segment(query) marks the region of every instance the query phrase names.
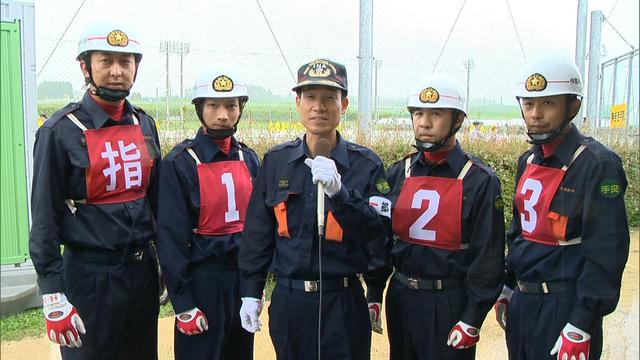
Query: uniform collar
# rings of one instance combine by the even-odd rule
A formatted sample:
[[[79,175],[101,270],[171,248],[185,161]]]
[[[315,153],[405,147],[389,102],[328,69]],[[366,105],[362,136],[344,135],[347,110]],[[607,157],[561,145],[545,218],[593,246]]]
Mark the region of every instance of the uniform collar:
[[[95,129],[99,129],[103,127],[110,119],[109,114],[99,106],[91,96],[88,89],[84,95],[81,102],[84,109],[88,113],[89,117],[93,123]],[[122,117],[119,123],[129,123],[130,121],[133,108],[129,102],[125,98],[124,104],[124,108]]]
[[[331,158],[343,167],[343,168],[348,169],[350,168],[348,153],[348,145],[346,141],[342,138],[339,132],[337,132],[337,143],[335,148],[331,152]],[[304,158],[311,157],[310,152],[306,144],[306,135],[301,139],[297,139],[295,147],[289,157],[288,162],[290,163],[300,158]]]
[[[201,155],[204,161],[202,162],[209,162],[215,158],[220,153],[226,157],[227,156],[213,140],[200,128],[199,128],[193,142],[193,147],[197,147],[199,155]],[[230,157],[239,150],[239,144],[237,140],[232,135],[231,140],[231,144],[230,151],[228,155]]]
[[[448,166],[455,171],[459,171],[466,163],[467,160],[458,140],[457,139],[454,147],[446,157],[445,156],[446,162],[436,166]],[[423,153],[419,151],[413,157],[411,163],[412,168],[416,162],[420,162],[423,167],[427,165]]]
[[[568,166],[571,162],[571,160],[576,149],[579,145],[582,136],[576,127],[571,123],[571,130],[566,135],[564,139],[558,146],[555,150],[552,156],[556,158],[565,165]],[[543,157],[542,145],[534,145],[533,149],[536,159],[542,159]]]

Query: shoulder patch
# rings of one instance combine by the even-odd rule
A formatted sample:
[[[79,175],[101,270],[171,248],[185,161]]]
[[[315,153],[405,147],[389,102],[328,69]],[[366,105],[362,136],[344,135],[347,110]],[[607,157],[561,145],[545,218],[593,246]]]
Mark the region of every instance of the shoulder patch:
[[[390,186],[386,179],[382,178],[380,178],[376,180],[375,186],[379,193],[380,192],[382,194],[387,194],[391,191]]]
[[[621,187],[618,181],[611,179],[605,179],[599,184],[600,195],[605,198],[614,198],[618,197],[621,193]]]

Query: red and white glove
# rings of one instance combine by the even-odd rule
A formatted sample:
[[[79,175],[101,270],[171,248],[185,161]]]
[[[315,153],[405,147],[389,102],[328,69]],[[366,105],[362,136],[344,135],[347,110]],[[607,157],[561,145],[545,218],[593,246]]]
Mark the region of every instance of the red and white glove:
[[[494,308],[496,320],[502,329],[506,331],[506,326],[508,306],[514,290],[509,287],[505,285],[502,291],[495,304],[494,303]]]
[[[253,333],[260,331],[261,327],[261,323],[259,317],[262,307],[262,301],[259,299],[251,297],[242,297],[242,304],[240,310],[240,318],[242,327],[247,331]]]
[[[340,191],[341,187],[341,176],[338,171],[336,166],[334,160],[321,156],[317,156],[313,159],[306,158],[304,163],[311,168],[312,176],[312,180],[314,184],[321,182],[324,186],[326,195],[330,198]]]
[[[569,323],[567,323],[563,329],[554,346],[550,353],[551,356],[557,354],[557,360],[588,360],[589,358],[590,343],[591,335],[588,333],[576,327]]]
[[[368,308],[372,331],[373,331],[379,334],[383,334],[383,330],[381,324],[381,314],[382,304],[377,302],[372,303],[368,303]]]
[[[201,310],[196,307],[190,310],[176,315],[176,324],[177,328],[182,334],[189,335],[197,335],[203,332],[208,330],[208,322],[205,315]]]
[[[85,334],[86,330],[83,322],[74,306],[68,301],[64,293],[52,293],[43,295],[43,309],[46,325],[46,333],[51,341],[67,347],[73,348],[82,346],[82,342],[79,334]]]
[[[459,321],[453,328],[450,333],[448,338],[447,345],[457,349],[465,349],[475,345],[479,340],[479,334],[480,330],[461,321]]]

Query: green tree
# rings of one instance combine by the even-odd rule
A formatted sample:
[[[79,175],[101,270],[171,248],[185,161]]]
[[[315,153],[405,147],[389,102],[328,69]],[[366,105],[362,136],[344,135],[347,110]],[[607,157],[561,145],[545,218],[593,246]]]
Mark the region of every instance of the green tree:
[[[71,83],[67,81],[43,81],[38,85],[37,92],[37,96],[38,100],[51,99],[56,99],[73,98],[73,88]]]

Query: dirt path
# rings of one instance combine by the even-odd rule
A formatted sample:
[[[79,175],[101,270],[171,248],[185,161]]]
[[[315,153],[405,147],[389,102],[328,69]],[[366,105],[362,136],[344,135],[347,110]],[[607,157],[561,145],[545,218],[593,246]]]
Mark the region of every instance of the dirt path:
[[[634,360],[639,358],[639,244],[640,240],[637,232],[632,234],[631,249],[629,259],[624,273],[621,299],[615,312],[604,320],[605,341],[602,359]],[[30,338],[15,342],[2,342],[0,356],[4,360],[60,359],[58,347],[47,340],[44,335],[40,338]],[[503,333],[495,321],[493,310],[488,315],[482,328],[481,339],[478,345],[477,359],[506,359],[507,355]],[[161,360],[173,359],[173,317],[159,319],[159,352]],[[276,359],[266,326],[255,338],[255,360],[261,360]],[[389,354],[387,337],[373,333],[371,356],[371,360],[388,359]],[[267,311],[263,311],[261,318],[263,324],[268,324]]]

